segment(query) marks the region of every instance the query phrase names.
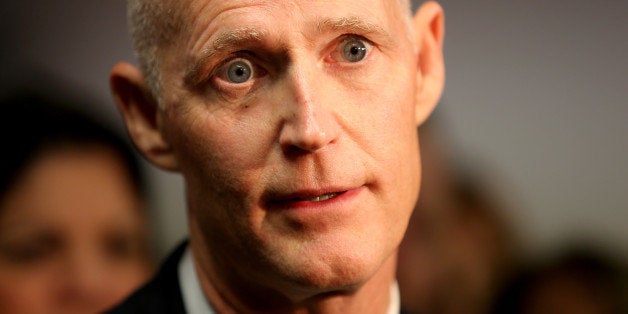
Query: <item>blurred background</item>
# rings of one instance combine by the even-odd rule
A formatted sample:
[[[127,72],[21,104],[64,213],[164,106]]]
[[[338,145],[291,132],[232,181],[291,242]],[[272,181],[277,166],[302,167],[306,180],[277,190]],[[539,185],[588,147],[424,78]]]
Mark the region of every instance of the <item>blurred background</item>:
[[[528,256],[546,255],[568,245],[586,243],[622,258],[628,258],[628,139],[628,38],[628,0],[528,0],[496,1],[442,0],[446,15],[445,55],[447,68],[447,82],[442,102],[435,115],[436,142],[443,146],[452,168],[473,174],[475,185],[490,193],[502,206],[498,207],[513,234],[520,240],[521,250]],[[115,128],[122,130],[122,124],[109,93],[108,72],[116,61],[134,59],[126,26],[124,1],[60,0],[23,0],[5,2],[0,10],[0,70],[0,97],[24,85],[38,86],[51,91],[68,89],[97,105],[86,109],[101,116]],[[178,175],[164,172],[144,163],[149,179],[151,222],[158,254],[163,255],[185,236],[185,217],[182,180]]]

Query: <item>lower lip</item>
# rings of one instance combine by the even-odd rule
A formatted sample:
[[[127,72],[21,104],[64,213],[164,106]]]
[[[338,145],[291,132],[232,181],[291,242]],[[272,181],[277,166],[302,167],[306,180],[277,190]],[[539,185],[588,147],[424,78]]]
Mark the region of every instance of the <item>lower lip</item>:
[[[309,210],[307,211],[314,210],[318,211],[325,210],[337,210],[349,206],[349,203],[358,197],[364,187],[360,187],[348,190],[341,193],[332,198],[322,201],[292,200],[279,201],[270,203],[269,207],[280,210],[294,210],[298,211]]]

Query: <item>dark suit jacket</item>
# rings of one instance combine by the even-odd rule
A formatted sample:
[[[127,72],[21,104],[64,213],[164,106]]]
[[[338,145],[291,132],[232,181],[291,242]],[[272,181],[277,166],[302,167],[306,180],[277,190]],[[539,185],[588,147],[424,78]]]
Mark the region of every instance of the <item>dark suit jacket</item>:
[[[186,314],[179,284],[178,271],[178,266],[187,245],[187,241],[178,246],[162,265],[159,271],[152,280],[138,290],[119,305],[106,313],[121,314],[137,313],[140,314]]]

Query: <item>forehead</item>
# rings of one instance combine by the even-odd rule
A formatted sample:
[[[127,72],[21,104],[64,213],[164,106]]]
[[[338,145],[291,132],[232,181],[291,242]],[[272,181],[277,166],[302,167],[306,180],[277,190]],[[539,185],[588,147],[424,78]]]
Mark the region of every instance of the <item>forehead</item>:
[[[225,12],[241,9],[249,9],[252,11],[258,11],[271,17],[275,13],[283,12],[281,13],[302,11],[306,13],[309,11],[318,11],[323,10],[330,14],[339,11],[369,11],[373,14],[394,8],[401,8],[399,0],[189,0],[184,3],[190,9],[186,14],[191,16],[207,14],[215,16]],[[182,4],[180,2],[177,6]]]
[[[190,35],[192,40],[202,40],[204,36],[209,36],[218,31],[246,26],[256,27],[278,32],[292,30],[307,31],[303,28],[315,28],[320,26],[321,21],[346,19],[366,21],[366,24],[377,25],[383,28],[390,27],[398,21],[402,11],[398,1],[390,0],[331,0],[325,1],[303,0],[273,0],[190,0],[189,9],[185,15],[186,22],[190,27]]]

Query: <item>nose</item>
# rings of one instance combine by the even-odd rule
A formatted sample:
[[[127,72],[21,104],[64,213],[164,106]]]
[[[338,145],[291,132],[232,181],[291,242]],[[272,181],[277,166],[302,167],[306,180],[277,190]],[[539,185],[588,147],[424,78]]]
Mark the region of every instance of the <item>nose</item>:
[[[104,269],[106,268],[105,264],[96,253],[90,252],[86,254],[74,254],[68,257],[62,270],[63,274],[58,282],[58,286],[57,295],[59,303],[63,305],[66,309],[71,309],[86,312],[101,311],[112,305],[115,300],[113,295],[111,295],[111,283],[105,274]]]
[[[283,106],[284,118],[279,137],[279,142],[285,152],[305,154],[316,152],[335,142],[339,134],[340,127],[338,117],[334,107],[339,99],[334,100],[336,87],[330,86],[333,82],[325,81],[324,75],[319,75],[315,66],[308,68],[304,66],[294,66],[286,78],[286,97],[281,98],[285,100]]]

